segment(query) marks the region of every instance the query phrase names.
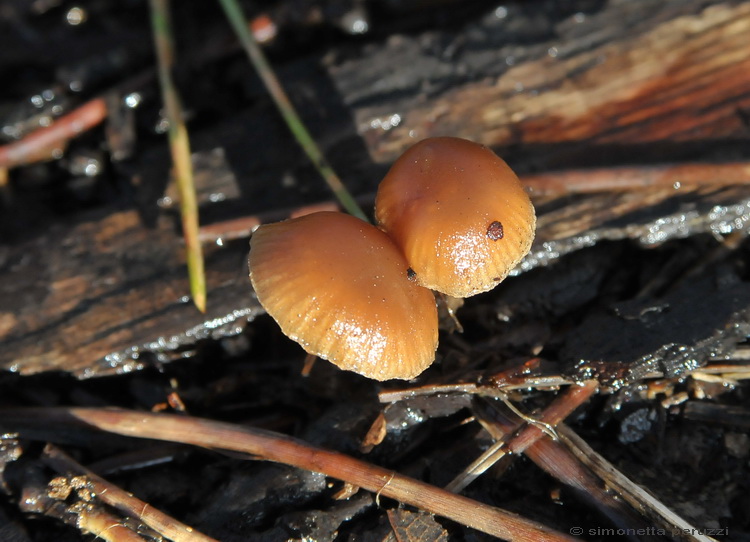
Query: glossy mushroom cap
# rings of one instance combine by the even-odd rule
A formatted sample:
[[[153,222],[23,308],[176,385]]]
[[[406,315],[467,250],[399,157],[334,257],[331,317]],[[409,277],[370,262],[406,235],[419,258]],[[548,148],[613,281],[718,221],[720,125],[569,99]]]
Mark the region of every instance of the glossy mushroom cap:
[[[378,188],[375,209],[377,223],[400,247],[421,285],[455,297],[466,297],[489,290],[505,278],[529,250],[534,237],[536,219],[533,207],[519,180],[505,162],[484,146],[458,138],[443,137],[423,140],[406,151],[394,164]]]
[[[250,278],[260,303],[278,323],[285,334],[300,344],[307,352],[329,360],[339,367],[378,380],[414,378],[433,362],[438,341],[437,314],[433,293],[408,279],[408,264],[394,243],[377,228],[351,216],[333,212],[320,212],[279,223],[262,226],[252,236],[249,260]]]

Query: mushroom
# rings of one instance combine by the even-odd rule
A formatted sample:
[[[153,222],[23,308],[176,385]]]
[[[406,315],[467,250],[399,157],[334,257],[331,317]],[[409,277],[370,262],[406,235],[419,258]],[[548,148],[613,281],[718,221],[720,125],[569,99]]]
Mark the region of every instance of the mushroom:
[[[402,250],[419,284],[454,297],[466,297],[490,290],[506,277],[528,251],[533,241],[536,221],[533,207],[519,180],[506,163],[485,146],[462,139],[450,137],[424,139],[406,151],[394,164],[380,185],[376,196],[375,215],[378,224]]]
[[[409,279],[410,268],[401,252],[387,235],[373,226],[353,217],[335,212],[319,212],[302,217],[260,227],[252,236],[249,260],[250,279],[261,304],[277,322],[285,334],[300,344],[307,352],[328,360],[341,368],[378,380],[414,378],[433,362],[438,340],[438,322],[433,293]]]

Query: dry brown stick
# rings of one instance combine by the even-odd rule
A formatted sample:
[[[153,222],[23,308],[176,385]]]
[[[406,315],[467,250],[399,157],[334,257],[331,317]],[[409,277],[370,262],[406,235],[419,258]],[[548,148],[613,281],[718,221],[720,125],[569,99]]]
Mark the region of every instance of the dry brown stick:
[[[598,383],[592,379],[580,385],[575,385],[571,387],[560,397],[548,406],[537,420],[551,427],[561,423],[577,408],[585,402],[598,391]],[[547,433],[536,424],[528,424],[520,433],[509,442],[508,446],[511,452],[518,454],[522,453]]]
[[[83,475],[91,485],[97,497],[126,516],[135,517],[165,537],[175,542],[217,542],[216,540],[205,535],[169,516],[111,483],[79,464],[57,447],[50,445],[46,445],[43,455],[43,461],[59,472],[65,474]]]
[[[532,195],[549,196],[569,194],[631,190],[647,188],[678,188],[690,186],[718,186],[744,184],[750,183],[750,162],[734,162],[732,163],[689,163],[648,166],[616,167],[589,169],[577,169],[558,171],[522,176],[521,180]]]
[[[0,428],[12,431],[46,433],[51,425],[71,427],[83,425],[126,436],[185,443],[205,447],[239,452],[324,474],[353,484],[382,496],[391,498],[453,520],[496,537],[516,541],[540,541],[559,542],[573,538],[511,513],[449,492],[381,467],[375,466],[339,453],[321,449],[289,437],[271,432],[202,419],[171,415],[118,410],[70,408],[0,409]]]
[[[600,455],[569,427],[564,424],[560,424],[558,431],[561,440],[575,456],[579,460],[588,467],[602,479],[608,487],[613,489],[635,508],[659,522],[673,536],[677,536],[685,540],[700,542],[716,542],[713,538],[703,535],[700,531],[666,506],[650,493],[633,482]]]
[[[558,388],[562,386],[576,384],[573,380],[560,375],[526,375],[504,380],[498,380],[493,376],[486,380],[487,383],[477,384],[472,382],[445,384],[434,384],[408,388],[382,391],[378,394],[379,402],[384,403],[391,403],[410,399],[416,397],[450,393],[467,394],[500,398],[507,396],[508,391],[519,389],[531,389]]]
[[[293,218],[321,211],[338,211],[339,207],[336,202],[330,201],[317,204],[303,206],[292,209],[288,209],[257,215],[244,216],[199,227],[198,240],[204,243],[214,243],[218,241],[227,241],[247,237],[261,225],[265,223],[277,221],[288,218]]]
[[[145,539],[133,530],[120,518],[104,510],[100,503],[93,502],[89,491],[80,492],[79,489],[89,489],[75,483],[73,479],[62,480],[58,477],[43,486],[38,479],[22,476],[18,490],[20,498],[18,503],[21,511],[29,514],[42,515],[69,525],[86,534],[90,533],[96,535],[95,539],[110,542],[145,542]],[[77,497],[68,498],[75,488]]]
[[[746,364],[730,363],[715,363],[704,367],[698,368],[690,372],[691,376],[696,379],[705,378],[705,375],[715,376],[722,379],[734,381],[750,379],[750,365]],[[747,355],[746,349],[740,347],[731,354],[731,359],[738,360]]]
[[[591,503],[616,524],[630,527],[635,524],[644,527],[643,520],[621,502],[617,501],[602,485],[597,477],[588,469],[568,450],[556,440],[541,435],[538,439],[532,443],[525,439],[518,445],[517,450],[527,443],[524,454],[540,468],[563,483],[577,490],[590,499]],[[502,440],[517,430],[518,424],[503,416],[493,408],[493,415],[482,414],[482,409],[476,409],[477,418],[494,439]]]
[[[145,542],[146,539],[142,537],[124,525],[113,515],[94,508],[84,507],[77,511],[77,517],[76,526],[79,530],[93,534],[99,539],[109,542]]]
[[[391,390],[386,390],[379,393],[378,398],[381,403],[392,403],[418,397],[442,394],[479,394],[482,388],[476,383],[469,382],[469,383],[427,385],[403,389]]]
[[[107,108],[105,99],[100,97],[92,100],[56,120],[50,126],[39,129],[20,140],[0,147],[0,168],[12,168],[40,161],[59,157],[58,154],[66,147],[69,140],[99,124],[106,118]]]
[[[572,386],[552,402],[534,421],[538,423],[527,424],[519,433],[508,442],[501,438],[495,444],[489,448],[460,474],[445,487],[447,491],[459,492],[500,459],[508,452],[520,454],[542,437],[546,432],[541,426],[551,428],[562,422],[566,418],[576,409],[598,391],[598,384],[594,381],[588,381],[581,385]]]

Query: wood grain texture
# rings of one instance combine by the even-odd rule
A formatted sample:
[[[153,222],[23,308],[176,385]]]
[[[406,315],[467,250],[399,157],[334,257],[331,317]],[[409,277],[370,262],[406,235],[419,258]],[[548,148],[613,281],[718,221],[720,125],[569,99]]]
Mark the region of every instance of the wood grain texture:
[[[393,74],[383,74],[382,83],[399,90],[398,99],[379,100],[377,95],[362,94],[352,104],[361,131],[376,162],[391,162],[416,139],[441,135],[454,135],[478,141],[494,148],[581,142],[587,145],[641,144],[659,141],[675,142],[748,138],[747,112],[750,107],[750,50],[746,44],[750,28],[750,4],[720,3],[706,7],[696,2],[609,2],[602,11],[582,18],[574,16],[554,23],[553,38],[522,47],[508,42],[491,51],[476,52],[482,41],[454,42],[458,52],[448,59],[425,52],[418,57],[432,60],[447,79],[465,80],[446,91],[432,95],[407,78],[398,79],[400,59],[408,56],[409,38],[393,40],[375,55],[390,55]],[[360,62],[352,61],[333,70],[332,76],[343,91],[355,92],[356,71],[364,68]],[[506,28],[490,16],[468,30],[486,41]],[[387,120],[398,114],[397,124]]]
[[[541,35],[529,35],[533,16],[519,4],[508,5],[504,17],[493,11],[462,28],[398,35],[327,64],[327,76],[355,121],[347,133],[325,133],[321,139],[328,150],[348,155],[351,141],[364,142],[372,162],[354,164],[356,187],[369,175],[373,180],[415,139],[438,135],[462,136],[487,144],[527,175],[539,216],[537,240],[520,270],[547,264],[564,254],[604,239],[634,238],[647,245],[702,232],[724,234],[747,228],[750,188],[710,186],[717,178],[738,184],[747,183],[750,105],[750,3],[735,2],[611,0],[596,11],[543,21]],[[0,369],[31,373],[61,369],[83,377],[137,369],[148,356],[175,358],[204,338],[235,332],[262,309],[253,298],[246,272],[247,241],[242,239],[207,250],[208,316],[200,315],[189,302],[182,244],[174,221],[163,215],[155,228],[145,228],[135,211],[102,209],[18,243],[0,246]],[[279,151],[276,166],[263,162],[263,174],[279,180],[285,174],[289,158]],[[609,192],[608,181],[621,175],[640,185],[639,190]],[[680,176],[691,182],[676,189],[658,179],[679,180]],[[249,192],[252,197],[272,189],[257,184]],[[578,183],[572,195],[560,195],[567,183]],[[247,131],[249,113],[237,115],[242,129]],[[681,170],[680,160],[690,159],[694,166]],[[608,161],[613,153],[619,160],[617,170]],[[586,195],[583,183],[601,192]],[[551,167],[578,169],[551,173]]]
[[[25,373],[66,370],[84,377],[130,370],[140,366],[139,357],[146,353],[161,356],[192,347],[201,339],[233,332],[235,327],[244,325],[247,317],[261,311],[251,294],[245,265],[246,241],[225,251],[207,250],[208,276],[211,304],[206,315],[201,315],[190,302],[182,244],[170,221],[166,220],[156,229],[145,228],[134,210],[99,215],[65,227],[58,226],[55,230],[8,250],[0,278],[0,368]]]

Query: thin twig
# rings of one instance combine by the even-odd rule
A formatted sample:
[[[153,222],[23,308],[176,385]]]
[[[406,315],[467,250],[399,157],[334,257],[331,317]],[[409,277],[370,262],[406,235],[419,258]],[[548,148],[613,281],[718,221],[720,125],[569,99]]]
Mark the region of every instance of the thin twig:
[[[603,487],[599,479],[588,469],[561,443],[548,437],[541,432],[537,433],[538,438],[533,441],[526,438],[523,431],[511,441],[511,448],[516,454],[521,451],[540,468],[566,485],[578,491],[581,496],[586,499],[617,525],[629,528],[647,526],[644,521]],[[518,431],[519,424],[504,415],[494,408],[494,403],[476,402],[475,414],[478,420],[494,439],[503,440]],[[492,410],[491,414],[485,412],[488,408]]]
[[[368,220],[365,214],[348,191],[332,168],[328,163],[312,137],[307,130],[298,114],[261,50],[248,26],[247,21],[238,3],[234,0],[219,0],[229,21],[262,81],[271,96],[289,128],[303,149],[325,180],[344,209],[352,215],[366,221]]]
[[[50,445],[46,445],[43,455],[43,461],[59,472],[65,474],[83,475],[91,485],[98,499],[116,509],[126,517],[136,517],[142,522],[170,540],[177,542],[217,542],[216,540],[205,535],[169,516],[104,479],[79,464],[57,447]]]
[[[102,540],[106,542],[145,542],[146,539],[130,529],[110,513],[88,507],[83,507],[78,511],[77,518],[76,527],[83,532],[91,533],[96,536],[96,540]]]
[[[750,162],[731,162],[729,163],[690,163],[647,166],[617,167],[553,171],[521,177],[522,182],[532,195],[545,196],[553,196],[569,194],[633,190],[647,188],[671,188],[676,189],[699,186],[716,186],[750,184]]]
[[[52,426],[74,428],[82,425],[131,437],[162,440],[243,453],[324,474],[350,483],[367,490],[448,518],[491,535],[507,540],[559,542],[573,538],[511,513],[446,491],[426,483],[401,475],[394,471],[366,463],[343,454],[314,447],[296,439],[268,431],[191,417],[120,410],[71,408],[0,409],[0,426],[3,430],[38,433]]]
[[[563,423],[558,428],[560,439],[573,453],[575,457],[594,472],[611,488],[618,492],[632,506],[660,523],[674,536],[694,542],[716,542],[713,538],[703,535],[699,530],[666,506],[650,493],[634,483],[592,448],[570,428]]]
[[[381,391],[378,395],[379,401],[383,403],[392,403],[417,397],[430,396],[440,394],[468,394],[499,398],[506,396],[508,391],[533,388],[538,390],[548,388],[556,389],[563,386],[576,384],[574,380],[558,375],[528,375],[515,378],[511,381],[494,383],[490,378],[491,384],[478,384],[470,382],[463,383],[427,385],[403,389]]]
[[[69,140],[77,136],[99,124],[106,118],[107,110],[105,99],[100,97],[93,99],[67,114],[59,118],[50,125],[35,131],[20,140],[0,147],[0,167],[9,169],[45,160],[49,160],[60,157]]]
[[[261,224],[302,216],[316,212],[325,211],[336,211],[340,208],[333,201],[319,204],[308,205],[279,211],[273,211],[259,215],[251,215],[203,226],[199,229],[199,238],[202,243],[221,243],[232,240],[249,237]]]
[[[507,453],[522,453],[548,432],[545,427],[553,427],[560,423],[576,409],[597,392],[598,386],[595,381],[589,381],[582,385],[570,387],[549,405],[536,420],[542,427],[534,423],[528,425],[519,433],[508,442],[500,439],[483,453],[452,481],[446,486],[446,490],[458,493],[493,465]]]
[[[169,142],[180,199],[183,233],[185,239],[190,287],[194,304],[203,313],[206,309],[206,285],[202,249],[198,236],[198,209],[193,179],[189,140],[178,95],[170,74],[173,67],[174,55],[168,0],[150,0],[152,26],[157,54],[159,79],[169,127]]]

